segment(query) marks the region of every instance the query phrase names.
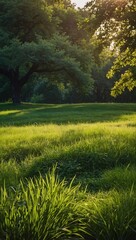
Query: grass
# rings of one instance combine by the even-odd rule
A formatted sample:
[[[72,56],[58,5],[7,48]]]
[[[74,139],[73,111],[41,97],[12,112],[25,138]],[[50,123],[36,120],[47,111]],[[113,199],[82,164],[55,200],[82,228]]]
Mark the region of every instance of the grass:
[[[104,104],[95,103],[97,104],[91,103],[93,104],[60,104],[56,105],[50,104],[23,104],[20,106],[14,106],[11,104],[0,104],[0,124],[4,126],[18,126],[44,124],[67,124],[72,123],[70,124],[87,123],[106,122],[113,121],[111,122],[125,121],[129,124],[135,125],[136,119],[136,114],[135,116],[136,109],[135,104],[117,104],[113,103],[109,104],[103,103]]]
[[[135,239],[136,216],[134,215],[136,208],[136,203],[135,192],[132,187],[129,191],[118,192],[114,190],[108,192],[103,192],[95,194],[89,194],[86,192],[81,192],[80,186],[72,187],[72,181],[68,187],[64,181],[61,181],[57,178],[54,171],[48,173],[44,179],[41,175],[38,179],[35,178],[30,180],[25,183],[21,182],[17,189],[13,188],[7,192],[6,188],[1,188],[0,207],[0,218],[1,222],[0,227],[0,233],[1,239],[11,239],[18,240],[27,239],[50,240],[61,239],[59,240],[68,239],[75,240],[84,239],[97,240],[95,239],[106,240],[124,240]]]
[[[78,104],[64,105],[24,104],[20,106],[14,106],[11,104],[0,104],[0,185],[3,189],[1,193],[0,218],[4,224],[0,226],[0,239],[27,239],[27,235],[31,239],[56,239],[75,240],[80,239],[81,236],[86,239],[93,240],[100,239],[124,240],[135,239],[136,227],[136,221],[134,214],[136,207],[135,197],[136,191],[136,104],[99,104]],[[59,190],[62,187],[60,196],[60,190],[50,198],[49,195],[54,187],[52,180]],[[56,164],[56,172],[48,173],[49,169],[52,169]],[[74,187],[70,184],[75,176]],[[58,208],[53,204],[56,200],[58,203]],[[81,190],[87,186],[86,192]],[[57,174],[60,178],[55,178]],[[43,192],[38,191],[43,188]],[[50,219],[54,219],[53,224]],[[63,182],[65,177],[66,183]],[[59,227],[64,224],[66,226]],[[47,188],[47,181],[49,184]]]
[[[9,194],[5,189],[1,189],[1,223],[0,236],[4,239],[13,239],[19,240],[26,239],[49,240],[54,239],[65,239],[70,237],[78,236],[80,239],[80,231],[81,233],[85,230],[85,225],[82,220],[82,218],[79,213],[79,203],[76,203],[77,190],[78,191],[80,186],[74,187],[70,186],[66,188],[64,180],[60,182],[54,173],[54,168],[53,171],[47,175],[45,179],[41,177],[38,179],[30,180],[25,184],[21,182],[18,190],[14,190],[14,192]]]
[[[87,200],[85,202],[85,210],[84,214],[86,217],[86,222],[88,223],[88,227],[87,231],[89,232],[92,237],[92,238],[89,237],[85,239],[92,239],[109,240],[109,239],[116,240],[127,240],[131,239],[135,240],[136,238],[136,215],[135,217],[136,203],[135,193],[133,190],[122,192],[118,192],[114,190],[115,191],[112,190],[107,193],[103,192],[93,196],[89,196]]]

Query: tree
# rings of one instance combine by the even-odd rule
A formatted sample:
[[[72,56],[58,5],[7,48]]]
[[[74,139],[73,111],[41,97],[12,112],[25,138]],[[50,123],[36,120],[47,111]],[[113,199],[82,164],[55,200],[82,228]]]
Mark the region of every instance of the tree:
[[[28,43],[28,42],[22,44],[17,40],[12,41],[11,44],[0,49],[0,73],[6,76],[9,80],[12,86],[12,97],[13,103],[20,103],[20,98],[21,90],[23,86],[30,78],[34,73],[40,74],[51,73],[65,72],[66,74],[70,76],[70,81],[75,80],[75,85],[80,86],[85,89],[88,84],[92,85],[92,80],[91,82],[90,74],[85,73],[84,69],[88,67],[84,66],[81,66],[80,62],[75,59],[77,55],[83,55],[83,51],[82,51],[76,47],[75,55],[73,58],[74,52],[72,54],[73,49],[68,40],[64,37],[56,38],[55,37],[49,40],[44,40],[40,39],[36,42],[32,42]],[[65,46],[63,45],[65,41]],[[58,49],[61,48],[62,50]]]
[[[89,54],[77,46],[72,45],[68,38],[63,36],[54,35],[58,28],[59,20],[55,15],[53,9],[54,5],[49,5],[47,1],[37,0],[32,0],[28,1],[24,0],[0,0],[0,31],[3,35],[0,36],[0,74],[6,76],[10,81],[12,89],[12,97],[13,103],[20,103],[20,96],[22,88],[34,74],[58,73],[60,71],[69,76],[69,79],[75,81],[75,85],[80,86],[85,90],[87,84],[91,91],[92,84],[92,80],[90,76],[90,65],[88,60],[92,57]]]
[[[116,82],[114,87],[112,90],[112,95],[115,96],[122,93],[127,87],[131,92],[136,85],[136,67],[135,69],[136,64],[135,60],[136,54],[135,45],[136,47],[136,28],[135,30],[136,22],[135,14],[136,10],[136,4],[134,0],[100,0],[92,1],[92,0],[87,4],[87,8],[90,14],[89,21],[89,26],[91,33],[96,35],[98,40],[99,38],[103,46],[107,45],[111,46],[111,47],[116,55],[116,59],[110,71],[107,76],[112,78],[116,72],[120,73],[120,79]]]
[[[117,81],[116,81],[114,86],[111,91],[111,95],[114,97],[115,97],[121,94],[127,89],[130,91],[132,91],[136,86],[136,51],[131,51],[128,47],[125,51],[121,52],[121,53],[114,62],[114,63],[107,75],[108,78],[112,78],[117,72],[121,72],[120,79]]]
[[[8,81],[6,81],[6,80],[2,75],[0,78],[0,102],[4,102],[8,100],[9,98],[10,100],[10,85]]]

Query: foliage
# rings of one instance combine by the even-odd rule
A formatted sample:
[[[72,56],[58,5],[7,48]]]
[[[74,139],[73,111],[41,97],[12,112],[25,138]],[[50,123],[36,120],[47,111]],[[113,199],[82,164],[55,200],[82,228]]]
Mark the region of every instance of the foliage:
[[[8,83],[4,77],[0,77],[0,102],[4,102],[10,99],[11,96],[10,91],[10,86],[9,81]]]
[[[49,81],[54,93],[58,94],[58,82],[64,86],[60,98],[59,102],[72,102],[113,101],[113,99],[110,95],[110,90],[115,80],[116,82],[111,94],[115,96],[121,93],[126,89],[131,90],[132,98],[126,90],[121,98],[117,98],[115,101],[135,101],[135,91],[132,90],[135,86],[135,66],[131,65],[135,58],[135,18],[133,17],[135,10],[135,4],[133,0],[125,1],[116,1],[106,0],[89,2],[86,9],[76,9],[70,0],[53,1],[30,0],[29,3],[25,0],[7,1],[0,0],[0,6],[1,10],[0,15],[0,76],[1,74],[0,82],[1,102],[12,98],[13,102],[20,103],[20,100],[27,101],[31,101],[46,102],[44,96],[34,95],[33,90],[36,83],[35,78],[40,80],[44,77]],[[100,58],[100,52],[104,50],[107,44],[110,48],[103,58],[107,57],[107,61],[114,64],[108,75],[112,79],[111,83],[106,81],[105,70],[109,70],[110,65],[103,64]],[[111,58],[111,47],[113,49],[115,61]],[[124,67],[124,59],[128,61]],[[90,28],[85,28],[88,23]]]
[[[0,10],[1,8],[0,17],[0,28],[1,30],[4,34],[2,38],[1,37],[0,45],[4,44],[4,46],[9,44],[11,39],[17,39],[21,41],[22,43],[26,42],[30,42],[36,40],[38,34],[39,35],[43,37],[46,36],[46,37],[51,35],[51,34],[55,32],[58,23],[57,19],[54,18],[53,14],[52,7],[48,5],[46,1],[38,0],[30,0],[29,2],[25,0],[21,1],[22,0],[15,0],[17,1],[11,0],[1,0],[0,3]],[[5,39],[7,39],[7,42],[5,42]]]
[[[113,66],[110,71],[109,71],[107,75],[109,78],[113,77],[114,74],[122,68],[128,70],[124,70],[122,74],[121,75],[120,80],[116,82],[115,83],[114,87],[112,88],[111,95],[115,97],[123,92],[124,92],[125,88],[126,88],[130,91],[132,91],[136,85],[136,67],[135,69],[136,63],[136,51],[131,52],[128,48],[127,50],[120,55],[115,61]]]
[[[34,73],[38,74],[49,74],[61,72],[64,74],[64,80],[66,75],[68,79],[76,83],[76,85],[82,87],[84,92],[86,84],[91,91],[93,83],[90,75],[91,67],[91,54],[83,48],[74,45],[67,39],[69,37],[59,36],[58,32],[61,32],[59,28],[59,23],[62,21],[56,13],[56,8],[60,9],[62,5],[57,3],[53,5],[51,5],[44,1],[31,0],[29,3],[25,0],[22,1],[18,0],[16,2],[7,0],[7,1],[0,0],[0,4],[2,10],[0,16],[0,29],[4,36],[0,40],[0,74],[7,77],[12,87],[12,98],[14,103],[20,103],[20,96],[22,88],[32,77]],[[71,4],[71,12],[73,8]]]
[[[58,86],[52,83],[47,79],[45,79],[38,81],[35,85],[33,91],[33,95],[31,99],[31,102],[35,102],[42,103],[46,102],[47,103],[61,103],[61,99],[63,98],[61,90],[59,88],[59,84]]]
[[[92,72],[92,76],[94,80],[94,89],[93,94],[94,100],[96,100],[98,102],[108,102],[112,101],[113,103],[113,99],[110,95],[111,87],[112,87],[114,83],[113,79],[112,81],[107,81],[107,77],[106,76],[107,72],[110,68],[112,64],[112,61],[107,59],[107,61],[106,61],[102,64],[103,59],[99,64],[97,63],[95,64]],[[99,57],[100,59],[100,56]]]
[[[122,73],[120,80],[116,83],[112,91],[112,95],[115,96],[122,93],[126,87],[130,92],[135,86],[135,74],[134,76],[135,68],[135,37],[136,33],[135,28],[136,24],[134,14],[135,16],[136,6],[135,1],[133,0],[120,1],[120,0],[115,1],[107,0],[103,0],[99,1],[97,0],[95,1],[91,1],[87,4],[88,10],[90,14],[90,19],[89,23],[91,32],[97,36],[97,38],[101,40],[102,44],[111,46],[117,58],[114,63],[112,68],[108,75],[109,77],[113,76],[115,72],[120,71],[121,75]],[[125,63],[124,61],[125,58]]]
[[[90,14],[90,29],[93,33],[97,30],[97,34],[103,42],[107,41],[112,42],[112,40],[116,42],[114,43],[122,46],[121,47],[126,49],[127,47],[131,49],[135,49],[135,21],[136,21],[134,17],[135,13],[135,1],[133,0],[128,0],[122,1],[118,0],[114,1],[108,0],[96,0],[95,2],[93,1],[88,2],[87,7]]]

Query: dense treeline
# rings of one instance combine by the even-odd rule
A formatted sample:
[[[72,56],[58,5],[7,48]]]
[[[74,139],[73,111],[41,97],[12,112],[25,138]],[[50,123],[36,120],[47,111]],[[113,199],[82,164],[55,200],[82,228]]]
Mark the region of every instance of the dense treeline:
[[[136,91],[134,88],[136,85],[135,77],[136,73],[135,60],[135,21],[134,14],[136,7],[133,0],[119,1],[104,0],[100,1],[89,1],[84,9],[78,9],[72,4],[70,0],[53,1],[30,0],[29,2],[25,0],[0,0],[0,97],[0,101],[4,102],[11,99],[14,103],[19,103],[22,101],[53,103],[97,102],[107,102],[111,101],[128,102],[136,102]]]

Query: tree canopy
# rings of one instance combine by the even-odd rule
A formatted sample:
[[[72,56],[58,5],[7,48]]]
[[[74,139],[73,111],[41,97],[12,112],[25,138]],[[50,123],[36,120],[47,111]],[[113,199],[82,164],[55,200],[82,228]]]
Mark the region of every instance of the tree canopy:
[[[122,93],[126,87],[131,91],[136,85],[136,53],[135,46],[136,48],[136,20],[135,16],[136,10],[136,4],[134,0],[99,0],[93,1],[91,0],[86,6],[90,14],[89,19],[89,29],[97,38],[101,40],[101,44],[110,46],[115,54],[116,54],[116,58],[111,69],[107,75],[109,78],[115,76],[113,75],[120,72],[120,77],[118,81],[116,81],[115,85],[112,90],[112,95],[115,96]]]
[[[88,99],[87,101],[104,101],[111,100],[110,91],[112,96],[117,96],[123,92],[127,92],[126,89],[133,92],[136,85],[136,53],[135,49],[136,43],[136,18],[135,20],[136,5],[134,0],[91,0],[87,3],[86,8],[78,9],[71,2],[71,0],[0,0],[0,92],[2,97],[4,92],[7,94],[7,98],[3,97],[2,99],[9,99],[9,91],[12,92],[12,99],[14,103],[20,103],[23,89],[27,89],[26,85],[33,88],[35,94],[39,86],[38,81],[42,81],[43,86],[51,86],[55,89],[59,87],[73,96],[82,95],[82,97],[77,100]],[[109,82],[106,78],[106,73],[108,78],[112,78]],[[87,93],[90,97],[86,99]],[[31,86],[31,83],[36,86]]]
[[[73,44],[63,33],[60,37],[60,31],[62,34],[61,17],[55,12],[59,11],[62,12],[63,7],[69,7],[71,12],[73,8],[69,1],[52,1],[52,4],[47,1],[32,0],[28,1],[24,0],[15,0],[17,1],[8,0],[4,1],[0,0],[0,6],[1,10],[0,15],[0,29],[1,33],[0,42],[0,74],[4,75],[9,79],[12,86],[12,99],[14,103],[20,103],[20,95],[22,87],[31,77],[34,74],[41,74],[63,72],[69,76],[69,80],[78,86],[82,86],[83,89],[88,89],[84,86],[90,86],[90,92],[92,87],[92,81],[90,73],[90,66],[89,61],[91,57],[90,53]]]

